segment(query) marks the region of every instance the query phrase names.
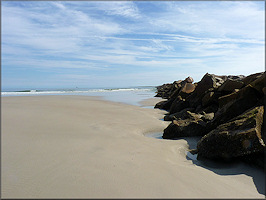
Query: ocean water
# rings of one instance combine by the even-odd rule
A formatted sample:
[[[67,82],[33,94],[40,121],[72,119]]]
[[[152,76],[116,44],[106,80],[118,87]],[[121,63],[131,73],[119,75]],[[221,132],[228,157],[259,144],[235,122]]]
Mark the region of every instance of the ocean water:
[[[139,102],[143,100],[151,98],[155,96],[156,94],[156,87],[152,86],[144,86],[140,87],[120,88],[93,89],[84,89],[86,88],[81,89],[75,88],[77,89],[45,89],[37,90],[39,89],[23,90],[9,90],[3,91],[1,92],[1,96],[31,96],[52,95],[78,95],[93,96],[97,96],[101,97],[106,100],[117,102],[125,103],[127,104],[141,106]]]

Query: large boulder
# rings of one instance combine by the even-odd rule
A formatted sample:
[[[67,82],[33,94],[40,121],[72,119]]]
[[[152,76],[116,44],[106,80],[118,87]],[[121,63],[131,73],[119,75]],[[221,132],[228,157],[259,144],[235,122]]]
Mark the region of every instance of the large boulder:
[[[265,161],[265,152],[257,152],[255,153],[254,153],[246,155],[239,157],[243,162],[250,164],[253,166],[256,166],[264,169]]]
[[[169,99],[166,101],[162,101],[156,104],[154,108],[164,109],[165,110],[169,110],[173,102],[177,103],[183,103],[177,101],[184,99],[188,96],[195,90],[196,86],[196,85],[191,83],[194,81],[192,77],[188,77],[184,80],[174,81],[174,82],[170,84],[171,83],[164,84],[160,86],[157,86],[157,95],[154,97],[161,97],[165,99]]]
[[[184,109],[189,107],[189,102],[184,99],[180,96],[178,96],[173,102],[171,105],[169,112],[170,110],[170,114],[172,114],[180,111]]]
[[[240,80],[230,79],[230,78],[226,80],[218,89],[218,91],[223,92],[221,91],[228,92],[232,92],[236,89],[239,89],[243,87],[244,86],[244,82]]]
[[[170,124],[168,126],[165,130],[164,128],[164,132],[162,137],[165,139],[171,139],[183,137],[196,136],[202,136],[206,134],[206,119],[202,120],[203,115],[190,112],[191,111],[186,111],[186,112],[184,115],[183,119],[175,120]]]
[[[179,95],[176,95],[179,93],[180,89],[184,89],[183,90],[182,92],[186,93],[190,93],[195,90],[195,85],[191,83],[194,81],[192,77],[188,77],[184,80],[174,81],[173,83],[169,83],[161,85],[156,87],[157,89],[157,93],[155,97],[161,97],[167,99],[173,98]]]
[[[265,145],[261,134],[262,130],[264,107],[260,106],[251,109],[247,111],[241,115],[236,117],[228,122],[220,125],[215,129],[210,132],[201,138],[197,145],[198,158],[202,158],[202,157],[214,159],[220,159],[229,160],[234,157],[237,157],[247,155],[264,151]]]
[[[187,111],[192,111],[195,109],[191,108],[186,108],[178,112],[171,114],[165,115],[164,120],[165,121],[170,121],[184,119],[188,118],[187,113]]]
[[[155,87],[157,88],[157,93],[155,97],[161,97],[166,99],[170,99],[169,98],[171,94],[171,90],[172,91],[174,86],[173,85],[172,83],[166,83],[168,84],[164,84],[160,86]]]
[[[242,82],[243,81],[245,85],[247,85],[257,79],[263,75],[263,72],[258,73],[252,74],[244,78],[243,78]]]
[[[195,90],[196,95],[200,98],[204,95],[205,91],[209,90],[211,88],[217,88],[223,84],[224,80],[224,79],[220,77],[213,74],[206,73],[203,77],[200,82],[199,81]]]
[[[217,88],[219,88],[224,82],[227,78],[227,76],[219,76],[212,74],[206,73],[201,80],[201,81],[196,84],[195,83],[196,87],[195,89],[185,100],[189,103],[189,107],[196,108],[198,112],[199,111],[203,109],[202,108],[209,106],[214,103],[218,103],[218,99],[221,95],[221,93],[217,92]]]
[[[212,103],[214,98],[214,93],[215,95],[214,91],[211,91],[207,93],[203,96],[202,101],[202,106],[206,106]]]
[[[219,97],[218,100],[219,108],[223,108],[224,107],[228,104],[233,104],[233,103],[242,99],[251,100],[251,102],[253,98],[253,102],[256,103],[260,97],[261,99],[262,97],[262,96],[255,88],[250,85],[248,85],[246,86],[240,90],[230,93],[230,94]],[[254,106],[254,104],[251,104],[249,108]],[[249,103],[251,103],[250,101]]]
[[[211,89],[207,91],[206,91],[204,96],[202,97],[201,102],[202,107],[206,107],[210,106],[214,104],[218,105],[219,104],[218,101],[219,103],[218,99],[222,96],[222,92],[216,91],[218,90]]]
[[[170,114],[172,114],[176,112],[178,112],[185,108],[189,107],[189,103],[190,102],[186,101],[187,97],[191,95],[191,92],[192,94],[196,87],[196,85],[194,84],[185,82],[176,93],[173,94],[176,94],[171,97],[174,99],[170,108]]]
[[[172,104],[173,100],[174,99],[169,99],[167,100],[161,101],[157,103],[154,107],[155,108],[166,110],[169,110]]]
[[[255,106],[258,106],[263,104],[262,100],[264,95],[256,90],[255,88],[250,85],[247,85],[247,86],[243,88],[237,92],[235,92],[229,95],[224,96],[220,98],[219,99],[219,109],[215,114],[215,119],[213,120],[212,127],[214,128],[223,123],[224,123],[241,114],[247,110]]]
[[[250,85],[260,93],[263,95],[264,95],[263,88],[265,88],[265,81],[266,73],[264,72],[260,77],[248,84]]]

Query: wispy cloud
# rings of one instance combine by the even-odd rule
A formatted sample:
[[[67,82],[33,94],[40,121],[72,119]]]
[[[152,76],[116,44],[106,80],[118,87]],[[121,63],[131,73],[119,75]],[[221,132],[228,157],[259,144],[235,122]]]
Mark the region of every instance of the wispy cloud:
[[[2,73],[4,86],[10,84],[11,80],[17,80],[14,85],[24,84],[22,80],[32,81],[32,85],[37,84],[34,76],[58,85],[57,76],[63,82],[64,77],[67,80],[75,80],[76,85],[80,80],[80,84],[94,84],[96,88],[101,79],[106,80],[121,79],[117,82],[132,85],[162,83],[163,78],[159,78],[160,73],[172,80],[170,77],[176,76],[176,79],[183,79],[185,74],[192,76],[197,80],[206,72],[224,74],[248,74],[264,70],[265,18],[264,2],[185,2],[181,1],[153,2],[124,1],[100,2],[87,2],[57,1],[33,2],[2,2]],[[20,79],[14,79],[14,73],[20,74]],[[81,76],[83,80],[89,77],[88,82],[81,80]],[[40,81],[43,85],[46,81]]]

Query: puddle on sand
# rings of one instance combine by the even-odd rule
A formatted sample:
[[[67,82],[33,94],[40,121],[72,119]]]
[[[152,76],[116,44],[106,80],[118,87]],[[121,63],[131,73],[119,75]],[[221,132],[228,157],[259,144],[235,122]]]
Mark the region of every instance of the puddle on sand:
[[[139,107],[150,109],[154,109],[154,106],[141,106]]]
[[[158,132],[154,133],[143,134],[147,137],[149,137],[159,139],[164,139],[162,138],[163,134],[164,133]]]
[[[194,154],[194,155],[189,152],[190,151],[185,151],[186,153],[187,160],[188,159],[196,161],[197,159],[197,154]]]

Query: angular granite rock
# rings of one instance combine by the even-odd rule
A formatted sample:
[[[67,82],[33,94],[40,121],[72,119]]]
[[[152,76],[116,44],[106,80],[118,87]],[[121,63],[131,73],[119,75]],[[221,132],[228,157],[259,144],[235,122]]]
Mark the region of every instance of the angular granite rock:
[[[247,84],[247,86],[243,88],[237,92],[235,92],[229,95],[224,96],[220,98],[219,99],[219,109],[215,114],[215,118],[213,124],[215,126],[217,126],[228,121],[233,118],[241,114],[247,110],[255,106],[261,105],[262,104],[260,100],[263,98],[263,95],[251,86]]]
[[[164,121],[171,121],[175,120],[184,119],[188,118],[187,113],[187,111],[192,111],[195,109],[191,108],[186,108],[180,111],[172,114],[167,115],[164,117]]]
[[[191,111],[186,111],[186,113],[184,115],[183,119],[175,120],[165,129],[164,128],[163,139],[172,139],[181,137],[196,136],[202,136],[206,134],[206,124],[205,120],[201,119],[203,116],[203,115],[190,112]]]
[[[239,89],[243,87],[244,86],[244,82],[239,80],[231,79],[227,79],[218,89],[218,91],[232,92],[236,89]]]
[[[173,100],[174,99],[169,99],[167,100],[158,102],[154,107],[155,108],[166,110],[169,110],[172,104]]]
[[[260,77],[248,84],[250,85],[260,93],[263,95],[264,94],[263,89],[265,86],[265,82],[266,84],[265,80],[266,74],[265,71]]]
[[[197,95],[197,96],[201,98],[202,94],[203,96],[205,92],[206,91],[211,88],[217,88],[222,85],[222,84],[224,81],[223,79],[213,74],[206,73],[203,77],[200,82],[199,81],[195,90],[195,92]]]
[[[155,97],[161,97],[165,99],[169,99],[170,96],[175,89],[174,84],[172,83],[166,83],[168,84],[164,84],[160,86],[155,87],[157,88],[157,93]]]
[[[258,73],[252,74],[244,78],[243,78],[242,82],[243,81],[245,85],[247,85],[257,79],[263,75],[263,72]]]
[[[211,91],[207,93],[203,96],[202,101],[202,106],[206,106],[212,103],[212,102],[214,98],[214,94],[216,94],[212,91]]]
[[[161,85],[162,86],[157,86],[157,95],[154,97],[161,97],[165,99],[168,99],[168,101],[163,101],[156,104],[154,108],[158,108],[166,110],[169,110],[173,102],[178,102],[178,101],[186,98],[191,93],[195,90],[196,86],[197,85],[193,84],[192,85],[193,79],[192,77],[188,77],[184,80],[174,81],[171,85],[170,83]]]
[[[229,122],[222,124],[201,138],[197,145],[198,157],[199,158],[203,157],[212,159],[221,158],[225,160],[229,160],[234,157],[237,157],[264,151],[265,145],[261,135],[262,129],[264,107],[260,106],[251,109],[229,121]]]
[[[180,111],[184,109],[189,107],[189,102],[184,99],[180,96],[178,96],[173,102],[171,106],[169,112],[170,110],[170,114],[172,114]]]

